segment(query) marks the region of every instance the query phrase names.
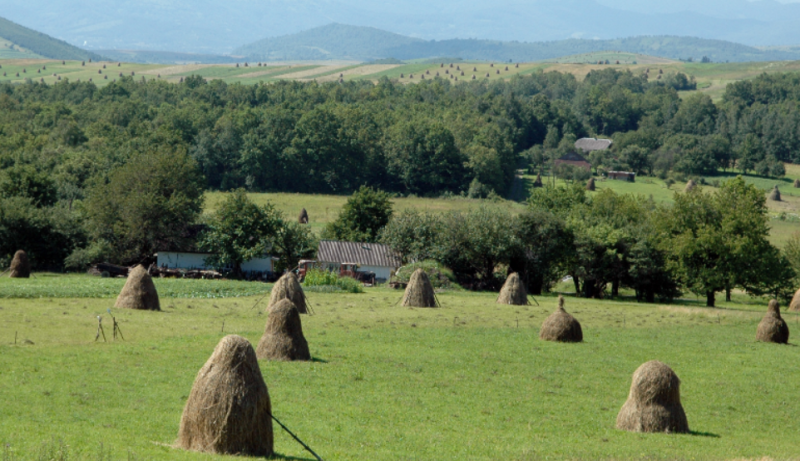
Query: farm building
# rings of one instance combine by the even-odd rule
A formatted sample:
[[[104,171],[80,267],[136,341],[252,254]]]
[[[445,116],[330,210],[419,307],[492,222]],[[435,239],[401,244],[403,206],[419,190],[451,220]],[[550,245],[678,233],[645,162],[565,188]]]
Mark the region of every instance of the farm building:
[[[599,150],[606,150],[610,148],[613,143],[613,141],[609,139],[587,138],[581,138],[575,142],[575,148],[586,153]]]
[[[628,181],[629,182],[635,182],[635,172],[613,171],[609,171],[607,174],[608,179]]]
[[[199,252],[160,251],[156,254],[157,262],[157,266],[162,268],[191,270],[198,269],[202,270],[215,269],[206,265],[205,260],[212,254]],[[250,273],[255,273],[270,274],[274,272],[274,262],[275,258],[267,255],[262,258],[256,258],[242,264],[242,269],[245,274]]]
[[[371,272],[375,274],[376,281],[383,282],[389,280],[396,269],[401,266],[400,257],[386,245],[370,243],[363,243],[323,240],[319,244],[317,256],[318,264],[337,270],[343,264],[357,264],[359,272]]]
[[[576,167],[585,169],[587,171],[591,169],[591,165],[584,157],[577,153],[572,152],[565,155],[558,159],[554,161],[554,166],[558,166],[563,164],[567,164],[572,165]]]

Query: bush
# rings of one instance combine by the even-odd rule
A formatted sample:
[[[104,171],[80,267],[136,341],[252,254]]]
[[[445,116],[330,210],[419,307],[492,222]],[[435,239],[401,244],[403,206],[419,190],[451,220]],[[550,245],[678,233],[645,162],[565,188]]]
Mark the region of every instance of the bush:
[[[350,277],[341,277],[333,272],[317,269],[310,269],[306,274],[303,284],[306,287],[331,287],[335,291],[343,291],[351,293],[363,293],[363,287],[361,282]]]
[[[408,283],[412,274],[418,269],[423,269],[430,279],[432,284],[435,289],[444,289],[459,288],[454,275],[451,270],[434,261],[429,260],[402,266],[397,270],[395,275],[392,279],[393,282]]]

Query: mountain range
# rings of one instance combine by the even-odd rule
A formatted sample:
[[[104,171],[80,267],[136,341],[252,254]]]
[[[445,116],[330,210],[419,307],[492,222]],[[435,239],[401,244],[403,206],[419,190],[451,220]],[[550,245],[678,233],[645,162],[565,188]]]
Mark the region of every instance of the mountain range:
[[[333,23],[375,27],[405,36],[427,40],[472,39],[536,42],[575,38],[604,40],[647,35],[691,36],[700,38],[731,41],[751,46],[800,45],[800,4],[777,2],[773,0],[673,0],[666,2],[635,0],[495,0],[491,2],[396,0],[392,3],[361,0],[155,0],[90,0],[59,2],[48,0],[12,0],[2,13],[10,19],[75,45],[90,49],[126,49],[221,54],[229,53],[244,44],[268,37],[278,37]]]

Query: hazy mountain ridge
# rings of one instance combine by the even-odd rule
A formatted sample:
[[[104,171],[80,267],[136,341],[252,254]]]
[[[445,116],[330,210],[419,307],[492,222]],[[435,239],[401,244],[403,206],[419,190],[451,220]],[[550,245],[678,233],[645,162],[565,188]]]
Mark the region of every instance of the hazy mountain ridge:
[[[57,39],[15,23],[4,18],[0,17],[0,36],[14,44],[24,48],[35,54],[46,58],[68,60],[86,60],[90,59],[101,60],[102,56],[79,48]]]

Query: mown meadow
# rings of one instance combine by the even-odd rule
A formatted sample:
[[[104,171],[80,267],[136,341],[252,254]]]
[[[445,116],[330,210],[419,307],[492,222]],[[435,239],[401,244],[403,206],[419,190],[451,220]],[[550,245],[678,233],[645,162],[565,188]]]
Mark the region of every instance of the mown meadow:
[[[646,305],[624,300],[590,300],[567,297],[567,309],[583,323],[584,344],[549,344],[538,339],[539,325],[556,308],[554,296],[538,296],[531,306],[495,305],[495,293],[440,292],[441,309],[410,309],[399,307],[400,291],[369,287],[363,294],[307,293],[316,315],[302,317],[313,362],[259,362],[271,396],[274,414],[326,460],[466,459],[475,460],[602,459],[791,459],[798,456],[796,417],[800,404],[794,397],[800,390],[797,347],[755,343],[755,329],[767,302],[738,295],[715,310],[702,307],[702,300],[683,299],[672,305]],[[210,298],[162,295],[162,313],[112,309],[126,340],[112,340],[107,309],[113,305],[113,296],[91,297],[89,289],[62,297],[0,298],[0,439],[2,459],[213,459],[217,457],[173,449],[181,413],[196,374],[223,335],[236,333],[256,344],[264,328],[266,301],[261,296]],[[636,434],[614,429],[616,413],[627,398],[632,372],[642,363],[655,358],[671,365],[682,381],[681,394],[692,432],[688,435]],[[36,279],[4,281],[0,289],[21,291],[48,278],[55,285],[91,286],[97,279],[86,276],[54,277],[36,273]],[[275,425],[277,459],[314,459]],[[98,315],[103,316],[108,342],[94,342]],[[800,315],[785,313],[791,330],[800,332]],[[184,281],[202,291],[225,282]],[[174,282],[156,278],[157,288],[164,294]]]

